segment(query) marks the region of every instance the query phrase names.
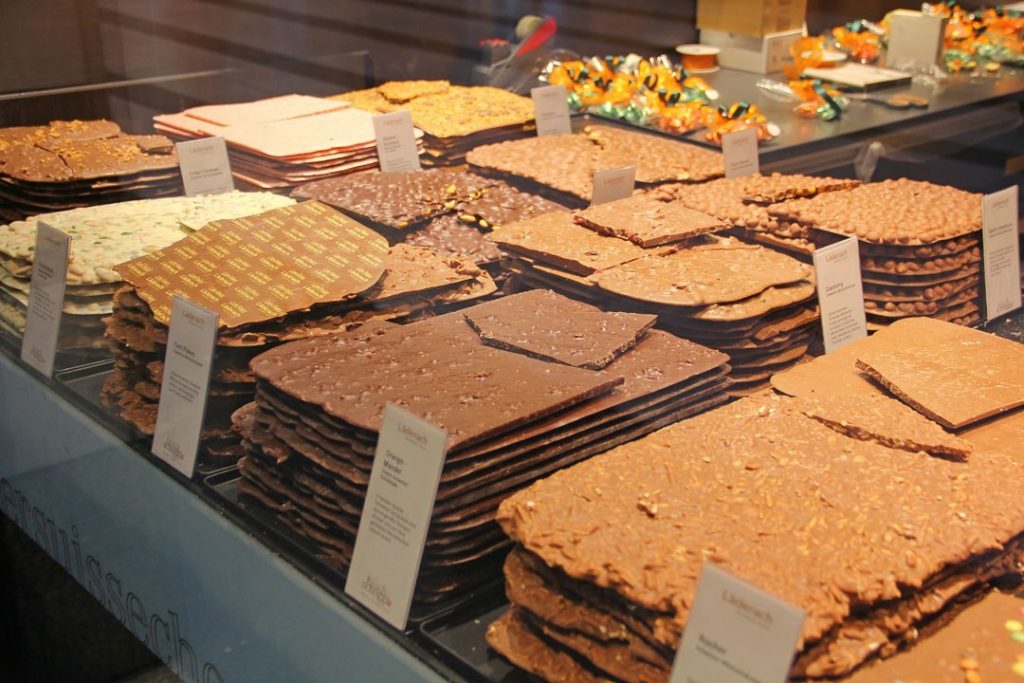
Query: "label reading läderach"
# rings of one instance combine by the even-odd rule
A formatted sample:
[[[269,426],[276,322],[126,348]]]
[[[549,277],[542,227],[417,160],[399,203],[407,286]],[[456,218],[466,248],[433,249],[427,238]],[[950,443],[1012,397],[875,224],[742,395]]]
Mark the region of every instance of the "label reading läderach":
[[[176,146],[185,195],[189,197],[201,195],[226,193],[235,190],[225,139],[220,136],[176,143]]]
[[[866,320],[860,264],[858,239],[851,237],[835,244],[817,249],[813,254],[817,293],[826,354],[867,335]]]
[[[1018,236],[1018,186],[1013,186],[983,197],[983,262],[985,278],[986,319],[990,320],[1022,306],[1020,258]]]
[[[21,347],[21,359],[26,363],[47,377],[52,376],[58,341],[65,293],[71,241],[69,235],[41,221],[37,225],[37,229],[30,289],[26,317],[26,324]]]
[[[420,170],[419,152],[410,110],[403,110],[389,113],[372,116],[379,164],[382,172],[404,172]]]
[[[755,128],[751,127],[724,135],[722,139],[722,148],[725,164],[725,177],[730,178],[751,175],[759,172],[759,154],[757,132]]]
[[[537,136],[566,134],[571,133],[571,123],[566,88],[561,85],[550,85],[531,89],[531,96],[534,106]]]
[[[152,449],[152,453],[188,477],[192,476],[197,456],[207,400],[218,327],[218,317],[216,313],[196,305],[175,294],[172,301],[171,317]]]
[[[671,673],[670,683],[784,683],[787,679],[804,619],[803,611],[731,575],[711,564],[705,564],[702,569],[693,603]]]
[[[631,165],[624,167],[611,169],[595,172],[593,178],[592,205],[628,198],[633,194],[635,182],[636,166]]]
[[[404,630],[407,622],[446,451],[447,435],[445,431],[393,404],[388,404],[385,409],[365,501],[362,511],[345,588],[345,592],[397,629]]]

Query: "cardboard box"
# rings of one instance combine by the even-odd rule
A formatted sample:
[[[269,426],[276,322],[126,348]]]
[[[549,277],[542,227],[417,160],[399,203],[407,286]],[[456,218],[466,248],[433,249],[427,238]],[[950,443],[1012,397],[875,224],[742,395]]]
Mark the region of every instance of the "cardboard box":
[[[698,0],[697,13],[697,28],[760,37],[772,34],[799,29],[804,25],[806,12],[806,0]]]
[[[721,51],[718,57],[718,62],[722,67],[761,74],[781,71],[784,65],[791,61],[789,49],[793,42],[806,33],[802,25],[797,29],[769,34],[762,37],[757,37],[707,29],[702,30],[700,34],[701,44],[719,47]]]
[[[898,9],[889,14],[890,26],[890,35],[886,52],[886,66],[895,69],[914,71],[929,70],[940,62],[943,49],[946,21],[944,17],[926,14],[919,11]]]

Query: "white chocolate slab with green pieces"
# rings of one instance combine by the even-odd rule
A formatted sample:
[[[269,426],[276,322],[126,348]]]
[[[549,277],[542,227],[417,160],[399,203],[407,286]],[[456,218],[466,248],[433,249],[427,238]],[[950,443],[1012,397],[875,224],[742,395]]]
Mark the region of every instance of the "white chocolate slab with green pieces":
[[[69,285],[84,285],[119,282],[122,278],[112,269],[116,265],[168,246],[185,237],[191,231],[214,220],[244,217],[295,203],[293,199],[265,192],[236,192],[190,197],[176,197],[140,200],[49,213],[0,227],[0,256],[10,261],[32,262],[37,222],[41,220],[69,234],[72,238],[72,248],[67,280]]]

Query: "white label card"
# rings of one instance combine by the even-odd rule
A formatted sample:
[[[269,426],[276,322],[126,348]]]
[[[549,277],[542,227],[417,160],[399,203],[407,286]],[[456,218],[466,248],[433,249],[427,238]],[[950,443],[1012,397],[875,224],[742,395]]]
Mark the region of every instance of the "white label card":
[[[722,149],[725,160],[725,178],[740,177],[759,173],[759,154],[757,132],[755,128],[749,128],[724,135],[722,139]]]
[[[65,293],[71,241],[69,235],[41,221],[38,221],[25,329],[21,349],[21,360],[48,377],[52,376],[57,347]]]
[[[566,88],[561,85],[550,85],[531,89],[531,96],[534,105],[536,126],[538,136],[566,134],[571,133],[571,123]]]
[[[670,683],[784,683],[787,679],[804,619],[803,611],[731,575],[711,564],[705,564],[700,575],[694,601],[673,666]]]
[[[421,169],[415,133],[410,110],[402,110],[373,116],[373,123],[380,168],[382,172],[399,172],[416,171]]]
[[[817,249],[813,254],[818,299],[826,354],[867,335],[866,320],[858,240],[852,237],[830,246]]]
[[[361,515],[350,567],[344,591],[398,630],[404,630],[408,619],[423,551],[446,453],[447,432],[393,404],[388,404],[385,409],[364,506]]]
[[[983,197],[983,249],[987,320],[991,320],[1022,306],[1020,257],[1018,237],[1018,186],[1013,186]]]
[[[195,466],[205,411],[218,327],[218,315],[175,294],[172,303],[172,310],[157,417],[151,453],[190,478]]]
[[[230,192],[235,189],[225,139],[220,136],[176,143],[176,146],[185,195],[189,197],[201,195]]]
[[[592,205],[628,198],[633,194],[635,182],[636,166],[631,165],[624,167],[604,170],[595,172],[593,178]]]

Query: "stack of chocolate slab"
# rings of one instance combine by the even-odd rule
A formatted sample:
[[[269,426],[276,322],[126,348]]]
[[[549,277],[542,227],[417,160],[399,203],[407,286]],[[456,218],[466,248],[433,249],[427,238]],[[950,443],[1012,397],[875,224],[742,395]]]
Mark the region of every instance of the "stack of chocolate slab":
[[[372,118],[369,113],[348,107],[344,102],[301,95],[288,95],[256,101],[226,105],[208,105],[154,117],[154,127],[177,140],[198,139],[211,136],[221,136],[226,140],[234,176],[241,181],[264,189],[285,188],[318,179],[376,168],[378,164]]]
[[[665,185],[650,191],[654,196],[677,201],[690,208],[704,212],[728,223],[736,229],[735,233],[747,240],[757,242],[808,261],[816,246],[824,246],[838,240],[836,236],[812,234],[802,226],[772,215],[768,211],[768,206],[792,199],[812,197],[822,193],[850,189],[859,185],[859,181],[819,176],[774,173],[769,175],[756,174],[740,177],[718,179],[698,185]]]
[[[317,546],[322,560],[344,573],[350,560],[385,404],[395,403],[447,430],[448,447],[416,590],[416,601],[435,604],[492,579],[508,542],[493,521],[500,500],[549,473],[726,400],[727,356],[651,327],[654,315],[602,311],[548,291],[534,290],[470,307],[460,312],[402,326],[383,326],[284,345],[257,357],[252,364],[258,383],[256,402],[235,414],[248,454],[240,461],[241,493]]]
[[[186,236],[189,230],[201,227],[212,220],[245,216],[294,203],[291,199],[264,192],[232,192],[216,195],[148,199],[100,205],[44,214],[0,227],[0,327],[18,337],[24,329],[38,222],[43,222],[68,234],[72,241],[59,350],[75,353],[104,348],[102,316],[111,314],[113,293],[121,285],[121,276],[113,269],[116,265],[170,245]]]
[[[724,163],[721,153],[666,138],[614,128],[593,126],[586,128],[582,133],[536,137],[478,147],[466,155],[470,170],[508,181],[533,194],[540,194],[571,207],[583,207],[590,203],[594,172],[636,164],[636,184],[641,187],[670,182],[702,182],[724,175]]]
[[[0,219],[14,220],[39,213],[140,198],[180,194],[182,188],[177,160],[171,140],[161,135],[130,135],[122,132],[117,124],[106,120],[51,121],[48,125],[0,128]]]
[[[113,315],[106,319],[106,334],[115,356],[117,369],[104,385],[104,399],[143,433],[152,433],[155,423],[173,294],[178,294],[219,314],[219,329],[203,436],[204,455],[230,462],[240,453],[238,438],[231,430],[230,414],[253,398],[256,383],[247,366],[251,358],[274,344],[349,329],[365,322],[428,314],[437,307],[489,294],[495,287],[492,280],[469,261],[443,257],[427,249],[403,245],[389,249],[386,240],[372,230],[317,202],[307,202],[240,219],[216,221],[172,246],[116,267],[128,285],[116,293]]]
[[[306,184],[293,191],[292,196],[303,199],[314,199],[329,205],[373,227],[394,242],[402,241],[432,248],[443,254],[470,258],[479,264],[496,262],[500,254],[486,233],[500,226],[559,209],[558,205],[537,196],[526,194],[503,182],[462,171],[432,169],[410,172],[374,173],[348,178],[333,178]]]
[[[901,179],[867,184],[849,190],[825,193],[813,198],[792,200],[769,206],[769,214],[802,230],[813,240],[818,236],[857,237],[860,242],[861,263],[868,328],[877,329],[902,318],[924,315],[967,325],[980,321],[981,256],[980,251],[981,195],[931,183]]]
[[[468,151],[481,145],[525,137],[533,134],[534,107],[530,99],[505,90],[486,86],[465,87],[452,85],[447,81],[393,81],[371,89],[340,94],[332,98],[350,103],[352,107],[375,113],[384,113],[406,109],[410,110],[414,125],[423,131],[425,152],[422,161],[425,166],[451,166],[463,164]]]
[[[728,226],[711,216],[645,195],[599,205],[577,213],[551,213],[497,230],[493,238],[508,256],[505,265],[528,287],[551,287],[579,299],[618,310],[631,310],[658,314],[660,328],[730,354],[734,393],[745,393],[763,386],[773,373],[801,360],[807,350],[818,317],[812,268],[790,257],[767,248],[709,234]]]
[[[816,396],[787,397],[766,391],[669,427],[552,476],[507,499],[498,510],[498,523],[518,543],[505,564],[506,588],[512,606],[488,631],[489,644],[517,665],[546,680],[668,681],[675,650],[686,627],[701,568],[708,562],[806,611],[790,677],[796,680],[841,678],[874,657],[888,657],[947,622],[954,614],[1004,581],[1019,583],[1024,550],[1024,513],[1018,503],[1024,487],[1019,453],[984,448],[949,433],[895,399],[912,417],[894,415],[884,402],[848,401],[829,373],[802,366],[794,372],[826,389]],[[953,404],[939,395],[950,384],[973,390],[969,355],[920,335],[933,330],[950,342],[949,325],[930,320],[888,337],[896,349],[926,363],[912,375],[921,378],[934,361],[944,361],[945,386],[928,389],[928,401]],[[1024,400],[1021,351],[973,339],[988,361],[996,361],[1000,372],[1016,373],[1015,389],[993,402],[1006,410]],[[822,419],[822,410],[843,415],[850,421]]]

